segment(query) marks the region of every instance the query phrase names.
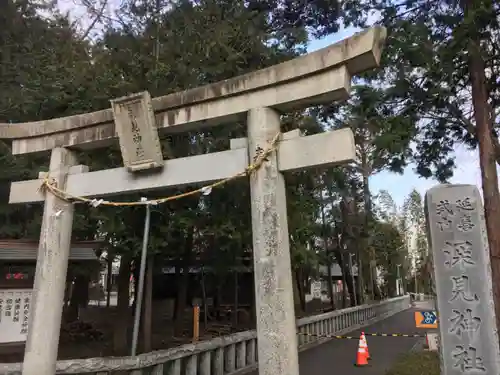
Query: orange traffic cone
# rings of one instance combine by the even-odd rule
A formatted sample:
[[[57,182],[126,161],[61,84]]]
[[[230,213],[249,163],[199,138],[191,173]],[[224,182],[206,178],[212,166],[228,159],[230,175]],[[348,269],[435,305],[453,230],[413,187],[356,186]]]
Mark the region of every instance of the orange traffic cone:
[[[368,364],[366,347],[365,343],[363,339],[363,335],[361,335],[359,341],[357,354],[355,366],[360,367],[369,365]]]
[[[364,342],[365,349],[366,353],[367,360],[371,360],[371,355],[370,357],[369,349],[367,343],[366,337],[364,333],[363,331],[361,335]]]

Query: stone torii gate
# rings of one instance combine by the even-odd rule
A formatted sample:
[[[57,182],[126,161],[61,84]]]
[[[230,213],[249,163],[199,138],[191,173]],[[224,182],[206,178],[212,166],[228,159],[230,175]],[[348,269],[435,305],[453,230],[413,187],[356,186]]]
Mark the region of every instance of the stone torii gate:
[[[31,314],[22,375],[54,375],[56,365],[63,298],[73,220],[73,204],[49,192],[39,189],[47,176],[60,189],[72,196],[100,198],[127,193],[190,185],[202,185],[241,173],[280,131],[280,113],[348,98],[352,76],[378,66],[386,33],[384,28],[375,27],[323,49],[268,68],[213,84],[153,99],[145,92],[112,101],[112,108],[91,113],[31,123],[0,125],[0,138],[12,140],[12,154],[18,154],[51,151],[49,173],[40,173],[39,179],[11,183],[10,203],[44,202],[44,209]],[[350,128],[303,137],[296,131],[280,134],[277,148],[250,177],[259,369],[261,375],[299,375],[284,179],[283,172],[322,166],[340,165],[355,160],[354,138]],[[248,129],[247,138],[233,139],[227,151],[182,158],[163,160],[158,134],[177,133],[240,120],[246,116]],[[87,166],[78,165],[74,150],[103,148],[116,141],[120,144],[125,167],[90,172]]]

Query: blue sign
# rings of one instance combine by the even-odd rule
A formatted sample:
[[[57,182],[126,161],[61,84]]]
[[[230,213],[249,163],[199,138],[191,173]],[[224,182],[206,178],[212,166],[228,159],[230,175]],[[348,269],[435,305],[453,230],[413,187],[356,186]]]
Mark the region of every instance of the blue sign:
[[[438,322],[437,315],[435,311],[419,311],[415,312],[415,319],[416,327],[419,328],[437,328],[438,326]]]
[[[427,325],[428,324],[430,325],[435,323],[437,319],[435,312],[431,311],[423,311],[422,314],[424,318],[424,319],[422,322],[422,323]]]

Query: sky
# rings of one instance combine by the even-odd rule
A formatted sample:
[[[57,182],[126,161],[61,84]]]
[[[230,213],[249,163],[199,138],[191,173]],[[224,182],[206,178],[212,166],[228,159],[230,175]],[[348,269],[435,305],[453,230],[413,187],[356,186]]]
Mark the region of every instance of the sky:
[[[389,172],[382,172],[371,177],[370,182],[371,192],[375,194],[382,190],[387,190],[392,196],[398,206],[401,206],[412,190],[415,189],[424,195],[426,191],[437,184],[436,180],[420,178],[414,171],[416,165],[409,165],[404,171],[402,175]],[[450,183],[473,184],[477,186],[481,189],[481,177],[477,151],[471,151],[462,146],[456,146],[455,151],[456,163],[457,167],[452,178],[450,179]],[[352,35],[360,29],[353,28],[345,28],[334,34],[319,40],[312,40],[308,48],[309,53],[339,41]],[[58,0],[58,4],[61,11],[65,13],[69,11],[73,19],[79,19],[84,29],[89,20],[81,17],[85,15],[85,9],[80,5],[82,0]],[[119,5],[120,0],[110,0],[108,3],[108,14],[112,12],[115,7]]]

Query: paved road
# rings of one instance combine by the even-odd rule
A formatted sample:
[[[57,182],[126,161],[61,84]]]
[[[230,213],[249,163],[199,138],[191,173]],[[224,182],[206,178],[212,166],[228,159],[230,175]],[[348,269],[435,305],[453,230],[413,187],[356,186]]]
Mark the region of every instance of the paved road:
[[[354,366],[357,350],[358,340],[335,339],[327,343],[300,353],[300,375],[384,375],[391,367],[400,355],[410,351],[417,342],[423,339],[403,337],[367,337],[368,346],[371,357],[370,366],[359,368]],[[429,309],[426,303],[420,303],[417,307],[397,314],[387,319],[364,328],[365,333],[403,333],[410,334],[419,333],[424,334],[425,330],[415,328],[414,312],[421,309]],[[349,336],[359,336],[362,331],[355,331]],[[251,375],[258,375],[256,371]]]

